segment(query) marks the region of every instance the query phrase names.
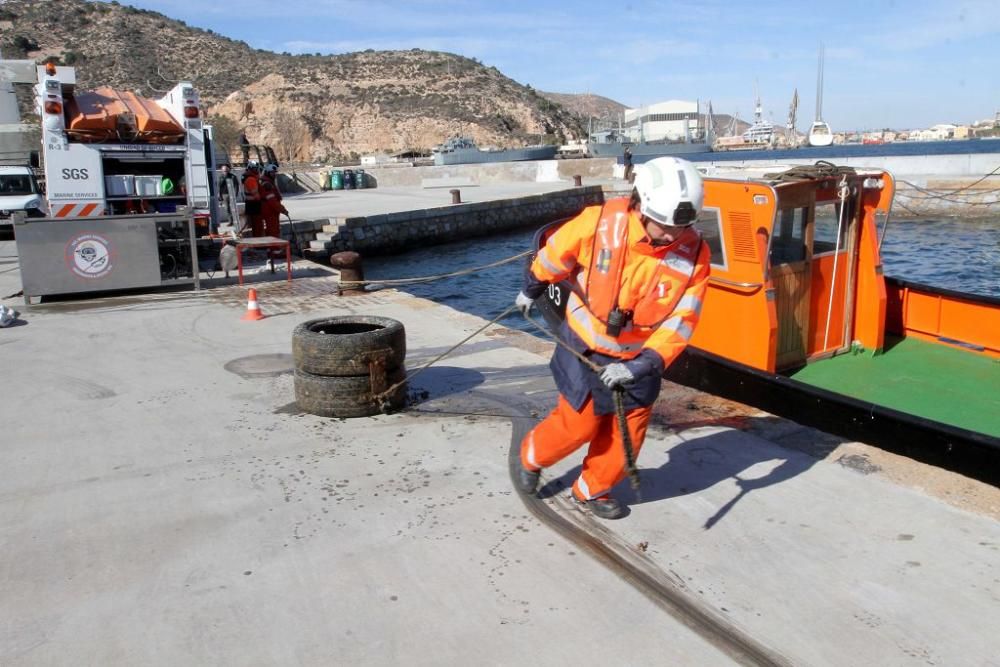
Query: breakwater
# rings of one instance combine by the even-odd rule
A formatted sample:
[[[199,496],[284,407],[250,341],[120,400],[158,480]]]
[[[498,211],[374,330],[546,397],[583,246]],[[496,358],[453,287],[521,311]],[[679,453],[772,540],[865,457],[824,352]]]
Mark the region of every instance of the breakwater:
[[[589,205],[603,203],[605,190],[598,186],[587,186],[543,194],[374,215],[333,218],[322,224],[322,230],[310,244],[310,251],[318,254],[351,250],[357,251],[367,255],[400,252],[419,246],[493,235],[510,230],[538,225],[563,217],[573,216]]]

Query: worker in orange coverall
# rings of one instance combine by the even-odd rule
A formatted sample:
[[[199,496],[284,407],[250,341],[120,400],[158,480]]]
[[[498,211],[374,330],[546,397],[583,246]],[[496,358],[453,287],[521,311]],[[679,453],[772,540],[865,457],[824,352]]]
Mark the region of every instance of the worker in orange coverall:
[[[263,235],[281,238],[279,215],[288,213],[282,203],[282,197],[277,182],[277,166],[270,163],[264,166],[262,176],[260,180],[261,214],[263,222]]]
[[[702,177],[690,162],[670,157],[653,159],[637,169],[632,195],[590,207],[561,226],[541,248],[525,276],[525,284],[515,303],[525,315],[549,285],[568,279],[573,286],[558,337],[604,370],[597,373],[560,345],[549,364],[560,393],[556,410],[526,435],[521,446],[521,468],[516,481],[520,492],[534,494],[543,468],[553,465],[589,441],[581,472],[573,486],[573,496],[600,518],[617,519],[628,512],[609,492],[626,474],[624,446],[616,418],[612,389],[624,387],[626,419],[636,457],[642,444],[664,371],[687,346],[699,318],[710,272],[710,249],[693,225],[704,204]]]

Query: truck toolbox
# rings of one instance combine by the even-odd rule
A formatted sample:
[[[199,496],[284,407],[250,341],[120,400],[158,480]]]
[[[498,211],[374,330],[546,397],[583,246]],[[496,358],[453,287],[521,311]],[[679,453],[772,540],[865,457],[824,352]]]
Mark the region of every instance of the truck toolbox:
[[[161,182],[163,177],[160,175],[135,175],[135,191],[138,196],[157,196],[163,194],[161,190]]]
[[[133,196],[135,193],[135,181],[136,177],[132,175],[111,175],[105,177],[105,185],[108,196]]]

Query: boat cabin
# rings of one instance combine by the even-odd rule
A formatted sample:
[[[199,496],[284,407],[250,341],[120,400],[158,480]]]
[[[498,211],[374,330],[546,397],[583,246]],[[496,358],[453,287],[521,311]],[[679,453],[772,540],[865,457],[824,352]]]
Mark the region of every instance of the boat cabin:
[[[705,178],[705,204],[697,225],[712,252],[712,273],[701,321],[691,342],[694,346],[763,371],[777,372],[860,345],[870,350],[883,348],[886,295],[878,249],[877,222],[888,217],[895,187],[889,172],[846,169],[799,168],[776,174],[754,174],[742,171]]]
[[[883,170],[861,170],[825,166],[797,167],[778,173],[740,169],[711,175],[705,179],[705,203],[697,225],[712,250],[711,277],[700,322],[690,343],[695,347],[762,371],[786,373],[811,362],[849,351],[882,352],[888,335],[910,337],[1000,358],[1000,311],[994,301],[884,278],[879,248],[889,219],[894,190],[893,176]]]

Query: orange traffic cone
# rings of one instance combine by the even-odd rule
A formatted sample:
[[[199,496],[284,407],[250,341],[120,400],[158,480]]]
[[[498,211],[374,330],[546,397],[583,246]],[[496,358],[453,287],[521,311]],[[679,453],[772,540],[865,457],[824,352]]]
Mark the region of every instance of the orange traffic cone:
[[[249,288],[247,311],[241,319],[245,321],[257,321],[265,318],[259,306],[257,299],[257,291],[253,288]]]

